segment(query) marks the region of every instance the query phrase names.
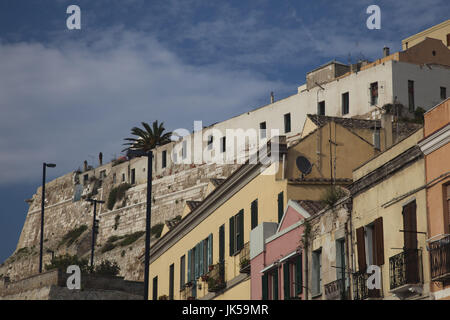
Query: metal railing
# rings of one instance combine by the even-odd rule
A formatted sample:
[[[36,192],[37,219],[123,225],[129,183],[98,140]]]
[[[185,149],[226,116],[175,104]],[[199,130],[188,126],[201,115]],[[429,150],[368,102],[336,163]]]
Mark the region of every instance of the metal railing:
[[[181,299],[184,300],[195,300],[196,298],[196,285],[197,287],[196,281],[190,281],[185,284],[184,287],[181,292]]]
[[[250,273],[250,249],[249,242],[248,242],[244,244],[244,246],[240,252],[239,255],[240,272],[243,273]]]
[[[441,281],[450,279],[450,235],[448,234],[442,238],[438,240],[430,242],[428,246],[430,253],[431,275],[432,281]]]
[[[365,300],[371,298],[380,298],[382,295],[382,290],[380,289],[369,289],[367,285],[367,282],[370,275],[368,273],[361,271],[357,271],[359,272],[353,273],[353,299],[356,300]]]
[[[208,277],[207,283],[208,285],[208,291],[211,292],[217,292],[221,290],[226,287],[225,276],[225,266],[224,261],[220,263],[214,264],[209,272]]]
[[[324,286],[325,298],[328,300],[344,300],[348,299],[349,295],[348,289],[345,284],[346,280],[346,279],[342,278],[344,279],[339,279],[329,283]]]
[[[421,250],[417,249],[409,249],[400,253],[389,258],[390,274],[390,289],[392,290],[398,288],[402,286],[407,285],[417,284],[422,282],[422,259]]]

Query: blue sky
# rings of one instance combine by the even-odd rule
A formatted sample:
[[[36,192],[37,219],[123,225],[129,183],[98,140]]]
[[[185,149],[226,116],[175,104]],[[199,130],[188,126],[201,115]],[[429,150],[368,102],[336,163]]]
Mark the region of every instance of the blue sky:
[[[202,120],[205,125],[222,120],[268,103],[271,90],[278,99],[293,94],[304,81],[306,72],[332,59],[348,63],[362,58],[375,59],[381,55],[383,46],[388,45],[393,53],[401,49],[401,39],[447,19],[450,5],[447,0],[371,1],[299,1],[254,1],[138,0],[54,1],[2,0],[0,4],[0,168],[0,262],[8,257],[15,248],[27,211],[26,199],[31,197],[40,183],[41,166],[44,161],[57,163],[57,168],[50,170],[49,179],[81,167],[84,160],[92,163],[101,150],[106,161],[121,154],[123,138],[129,136],[130,128],[144,121],[163,120],[168,129],[185,128],[192,130],[193,120]],[[81,7],[81,30],[66,30],[66,9],[71,3]],[[381,7],[381,30],[366,29],[366,7],[375,3]]]

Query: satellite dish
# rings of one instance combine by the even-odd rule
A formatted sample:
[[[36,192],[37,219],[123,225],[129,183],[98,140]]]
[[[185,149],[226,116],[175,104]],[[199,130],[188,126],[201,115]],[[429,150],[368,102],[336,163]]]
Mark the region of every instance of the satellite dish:
[[[297,168],[301,171],[303,175],[308,175],[310,172],[311,174],[312,167],[311,163],[309,161],[306,157],[302,156],[298,156],[300,157],[297,157],[296,162]]]

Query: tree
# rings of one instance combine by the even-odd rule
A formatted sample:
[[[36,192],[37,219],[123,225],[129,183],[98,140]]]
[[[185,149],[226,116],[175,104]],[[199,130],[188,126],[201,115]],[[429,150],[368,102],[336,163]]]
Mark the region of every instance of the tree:
[[[136,138],[125,138],[124,140],[129,141],[123,144],[128,146],[122,152],[130,150],[141,150],[147,152],[159,146],[169,143],[171,140],[172,132],[165,132],[164,124],[163,122],[159,124],[157,120],[152,123],[152,126],[145,122],[142,122],[143,129],[134,126],[131,130],[132,135],[136,136]]]

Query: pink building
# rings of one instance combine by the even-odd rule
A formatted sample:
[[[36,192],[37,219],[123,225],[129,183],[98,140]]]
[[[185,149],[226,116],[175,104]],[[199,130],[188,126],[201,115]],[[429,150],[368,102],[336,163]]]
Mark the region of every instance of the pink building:
[[[252,230],[250,237],[251,287],[251,299],[256,300],[299,299],[303,299],[303,248],[302,239],[305,219],[309,217],[320,210],[322,206],[314,201],[297,201],[289,200],[283,216],[279,224],[264,222]]]

